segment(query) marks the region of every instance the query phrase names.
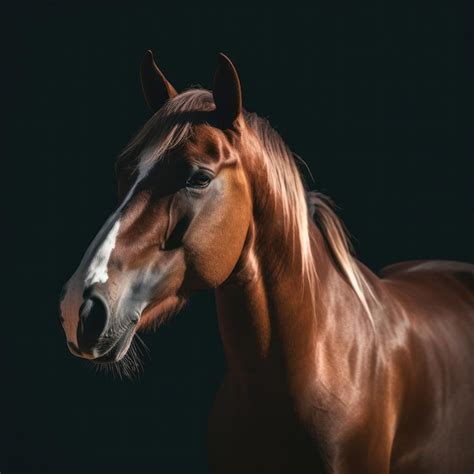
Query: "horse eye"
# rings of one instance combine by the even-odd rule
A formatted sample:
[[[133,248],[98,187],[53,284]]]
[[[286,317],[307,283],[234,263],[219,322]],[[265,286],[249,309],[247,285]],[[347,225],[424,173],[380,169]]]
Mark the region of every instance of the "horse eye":
[[[187,180],[186,185],[187,187],[196,188],[204,188],[208,186],[212,179],[212,178],[208,173],[201,171],[197,171]]]

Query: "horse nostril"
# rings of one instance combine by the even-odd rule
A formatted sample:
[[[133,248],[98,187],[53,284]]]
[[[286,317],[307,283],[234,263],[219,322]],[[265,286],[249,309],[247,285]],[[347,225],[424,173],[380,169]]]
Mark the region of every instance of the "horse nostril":
[[[106,305],[100,298],[94,297],[90,297],[84,301],[80,309],[80,319],[77,331],[77,338],[79,347],[82,351],[87,352],[95,345],[106,326],[108,315],[108,311]]]

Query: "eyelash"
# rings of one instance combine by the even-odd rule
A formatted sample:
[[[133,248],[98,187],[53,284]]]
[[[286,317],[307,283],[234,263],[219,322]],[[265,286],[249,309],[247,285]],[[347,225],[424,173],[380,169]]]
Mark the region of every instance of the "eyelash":
[[[185,186],[196,189],[202,189],[207,187],[210,183],[212,179],[212,176],[211,176],[207,173],[201,170],[197,170],[187,181]],[[198,182],[198,178],[202,178],[202,182]]]

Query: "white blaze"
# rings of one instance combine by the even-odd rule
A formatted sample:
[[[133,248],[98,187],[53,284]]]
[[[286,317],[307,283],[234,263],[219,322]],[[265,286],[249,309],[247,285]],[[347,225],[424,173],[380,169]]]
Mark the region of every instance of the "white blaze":
[[[85,283],[86,287],[98,283],[105,283],[108,279],[108,263],[113,250],[115,247],[116,241],[120,226],[120,219],[118,218],[106,236],[97,250],[87,270],[85,277]]]
[[[154,165],[153,161],[147,159],[148,150],[141,157],[136,181],[119,207],[107,220],[89,246],[82,259],[79,266],[67,284],[67,289],[61,304],[61,312],[64,318],[64,328],[67,335],[67,339],[73,343],[77,344],[76,331],[79,319],[80,307],[83,301],[83,290],[95,284],[103,284],[107,282],[109,277],[109,261],[116,245],[118,235],[120,230],[121,218],[124,208],[132,198],[138,185],[147,175]]]
[[[154,162],[149,163],[146,159],[148,155],[146,151],[140,160],[138,177],[120,206],[108,219],[91,244],[85,254],[76,275],[80,278],[82,274],[84,288],[97,283],[106,283],[108,279],[108,264],[115,246],[120,227],[120,219],[122,211],[133,195],[137,186],[147,175]]]

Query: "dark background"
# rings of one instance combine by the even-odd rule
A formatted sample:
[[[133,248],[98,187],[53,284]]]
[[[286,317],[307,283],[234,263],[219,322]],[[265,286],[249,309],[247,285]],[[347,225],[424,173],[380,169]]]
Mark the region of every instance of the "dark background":
[[[138,380],[121,381],[95,371],[68,353],[58,319],[57,302],[59,290],[76,267],[86,247],[115,205],[114,158],[149,116],[139,89],[138,66],[145,49],[152,48],[161,68],[178,90],[197,83],[210,88],[218,50],[226,52],[237,65],[242,81],[246,108],[268,117],[294,150],[307,161],[316,179],[311,186],[332,196],[354,238],[357,255],[375,271],[394,261],[423,258],[472,260],[472,94],[468,56],[471,39],[463,25],[467,18],[450,3],[419,6],[414,2],[353,2],[352,6],[322,2],[306,9],[247,8],[226,4],[164,7],[158,0],[148,7],[115,3],[71,8],[54,2],[21,3],[7,12],[4,75],[12,83],[6,90],[11,109],[5,114],[7,135],[2,171],[2,231],[4,276],[3,326],[2,392],[0,473],[206,473],[205,436],[207,414],[225,367],[211,293],[197,295],[187,309],[154,335],[144,336],[151,353]]]

